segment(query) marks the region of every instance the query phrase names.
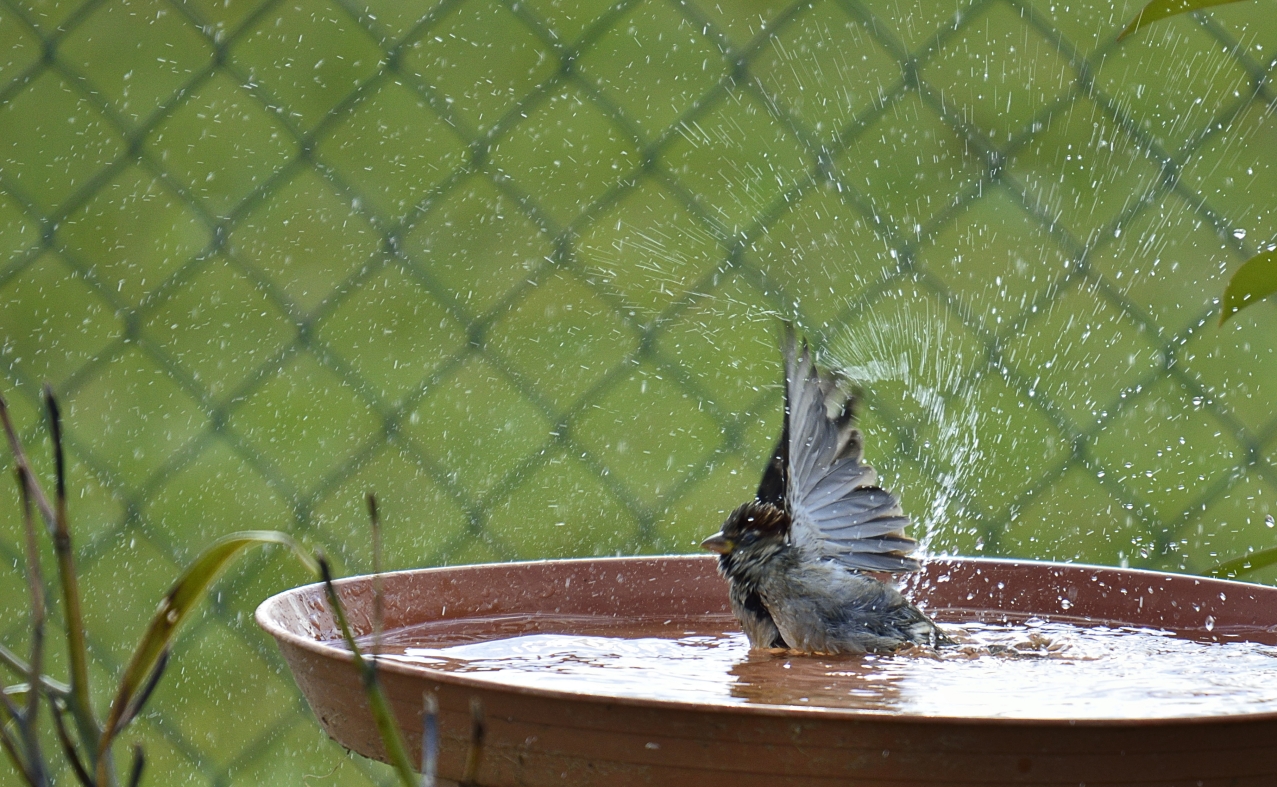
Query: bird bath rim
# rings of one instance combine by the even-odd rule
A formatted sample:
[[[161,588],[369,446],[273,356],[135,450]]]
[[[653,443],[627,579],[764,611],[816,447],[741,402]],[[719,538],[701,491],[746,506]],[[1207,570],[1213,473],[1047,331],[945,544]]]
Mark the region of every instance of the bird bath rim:
[[[995,717],[910,713],[890,710],[708,701],[685,702],[671,699],[604,695],[549,688],[499,683],[463,673],[435,670],[427,666],[382,659],[378,665],[379,671],[469,690],[564,701],[639,708],[791,718],[916,724],[1075,727],[1087,728],[1169,726],[1277,721],[1277,712],[1126,718]],[[935,557],[924,560],[921,574],[905,579],[906,594],[928,603],[927,587],[951,582],[951,572],[970,569],[980,576],[986,569],[1003,571],[1038,570],[1059,580],[1058,588],[1088,577],[1091,584],[1104,577],[1132,586],[1165,588],[1167,584],[1180,582],[1215,595],[1231,592],[1272,597],[1273,620],[1250,623],[1249,629],[1277,637],[1277,588],[1245,582],[1142,569],[1118,568],[1086,564],[983,557]],[[460,577],[481,572],[559,569],[566,572],[613,567],[634,569],[647,565],[692,568],[713,566],[713,555],[673,555],[558,559],[462,565],[386,572],[380,575],[388,596],[395,585],[442,575]],[[325,659],[349,663],[353,659],[328,618],[326,636],[302,633],[287,626],[283,620],[291,605],[322,599],[322,608],[311,607],[312,622],[316,612],[327,619],[327,603],[322,584],[315,583],[286,590],[263,601],[254,614],[258,625],[280,642]],[[1156,624],[1112,617],[1046,612],[1002,611],[1006,619],[1038,618],[1081,625],[1118,625],[1156,628]],[[969,607],[950,605],[926,606],[943,619],[972,619],[1000,612],[977,604]],[[1163,627],[1179,636],[1197,631],[1196,639],[1219,641],[1230,625],[1224,622],[1213,627]],[[335,581],[348,607],[355,606],[345,596],[351,590],[371,595],[371,575],[360,575]],[[372,627],[366,614],[351,614],[357,637]],[[703,615],[727,614],[726,586],[723,582],[723,610],[693,613]],[[482,612],[458,614],[456,620],[486,616]],[[1211,616],[1205,608],[1196,612]]]

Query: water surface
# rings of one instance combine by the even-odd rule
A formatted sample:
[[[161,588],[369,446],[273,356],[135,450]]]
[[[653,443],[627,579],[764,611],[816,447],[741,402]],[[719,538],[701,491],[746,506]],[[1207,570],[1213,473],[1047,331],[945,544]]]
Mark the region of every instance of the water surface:
[[[569,617],[538,615],[442,621],[387,632],[380,645],[383,658],[506,684],[617,697],[836,708],[930,716],[1041,719],[1173,718],[1277,711],[1277,647],[1253,642],[1200,642],[1153,629],[1089,627],[1033,619],[1010,623],[942,623],[959,644],[937,650],[918,648],[894,655],[818,656],[752,651],[731,616],[707,616],[685,619]]]

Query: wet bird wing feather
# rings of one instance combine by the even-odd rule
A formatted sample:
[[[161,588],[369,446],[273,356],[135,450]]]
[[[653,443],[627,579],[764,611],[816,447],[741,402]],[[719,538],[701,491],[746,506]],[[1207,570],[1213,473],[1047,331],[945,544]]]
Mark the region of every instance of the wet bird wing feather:
[[[876,471],[863,462],[863,437],[855,425],[856,397],[844,394],[834,376],[818,371],[805,341],[800,350],[792,329],[787,329],[784,341],[786,380],[786,405],[782,437],[764,475],[758,494],[761,501],[765,492],[773,498],[766,502],[782,503],[792,519],[791,537],[795,543],[815,545],[826,557],[852,570],[899,572],[916,570],[919,562],[907,555],[917,544],[903,533],[909,523],[896,496],[879,486]],[[784,492],[781,502],[774,499],[782,480]]]

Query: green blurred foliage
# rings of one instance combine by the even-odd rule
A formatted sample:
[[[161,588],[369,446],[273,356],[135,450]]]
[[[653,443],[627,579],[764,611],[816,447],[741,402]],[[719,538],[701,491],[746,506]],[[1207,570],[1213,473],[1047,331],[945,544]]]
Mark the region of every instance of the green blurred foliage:
[[[1108,0],[733,0],[324,1],[15,0],[0,7],[0,372],[21,429],[43,463],[37,384],[50,379],[66,400],[74,521],[86,581],[94,675],[114,674],[173,572],[213,537],[249,527],[281,528],[328,550],[342,573],[371,568],[362,497],[370,489],[382,498],[389,568],[504,559],[688,551],[752,490],[779,423],[778,319],[792,317],[825,355],[865,379],[867,454],[910,511],[930,550],[1103,562],[1194,572],[1275,540],[1268,523],[1277,493],[1277,307],[1260,303],[1217,329],[1217,299],[1230,272],[1277,238],[1277,119],[1272,85],[1277,19],[1251,3],[1164,21],[1119,44],[1114,38],[1138,4]],[[274,649],[250,623],[258,600],[307,578],[280,555],[255,555],[223,577],[138,729],[158,784],[388,783],[384,769],[348,758],[314,729]],[[16,490],[0,493],[0,602],[6,643],[24,641]]]
[[[1169,67],[1198,80],[1197,88],[1176,96],[1165,93],[1165,111],[1157,113],[1181,128],[1191,128],[1190,113],[1202,104],[1201,93],[1212,92],[1226,101],[1229,85],[1210,85],[1211,77],[1226,68],[1234,72],[1234,96],[1246,86],[1246,75],[1230,59],[1227,52],[1216,53],[1215,63],[1184,63],[1172,61],[1173,55],[1167,55],[1160,64],[1144,58],[1139,66],[1153,66],[1156,70],[1152,75],[1155,79],[1162,69]],[[1277,259],[1274,255],[1274,247],[1270,244],[1267,249],[1244,263],[1229,279],[1223,297],[1220,321],[1221,325],[1236,312],[1257,302],[1277,291]],[[1145,26],[1165,18],[1233,3],[1240,0],[1150,0],[1122,32],[1121,39]],[[1174,80],[1162,83],[1172,90],[1177,86]],[[1182,102],[1193,101],[1193,107],[1183,103],[1177,108],[1175,104],[1177,98]],[[1210,101],[1205,106],[1220,105],[1220,101]],[[1137,98],[1142,99],[1142,91],[1137,91]],[[1158,98],[1150,94],[1150,101]]]

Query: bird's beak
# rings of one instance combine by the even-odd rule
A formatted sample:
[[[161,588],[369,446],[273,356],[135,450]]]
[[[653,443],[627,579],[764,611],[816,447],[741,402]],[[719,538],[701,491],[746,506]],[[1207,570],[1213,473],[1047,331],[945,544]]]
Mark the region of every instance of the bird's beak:
[[[731,553],[735,546],[735,543],[726,537],[721,532],[704,540],[701,545],[703,549],[722,555]]]

